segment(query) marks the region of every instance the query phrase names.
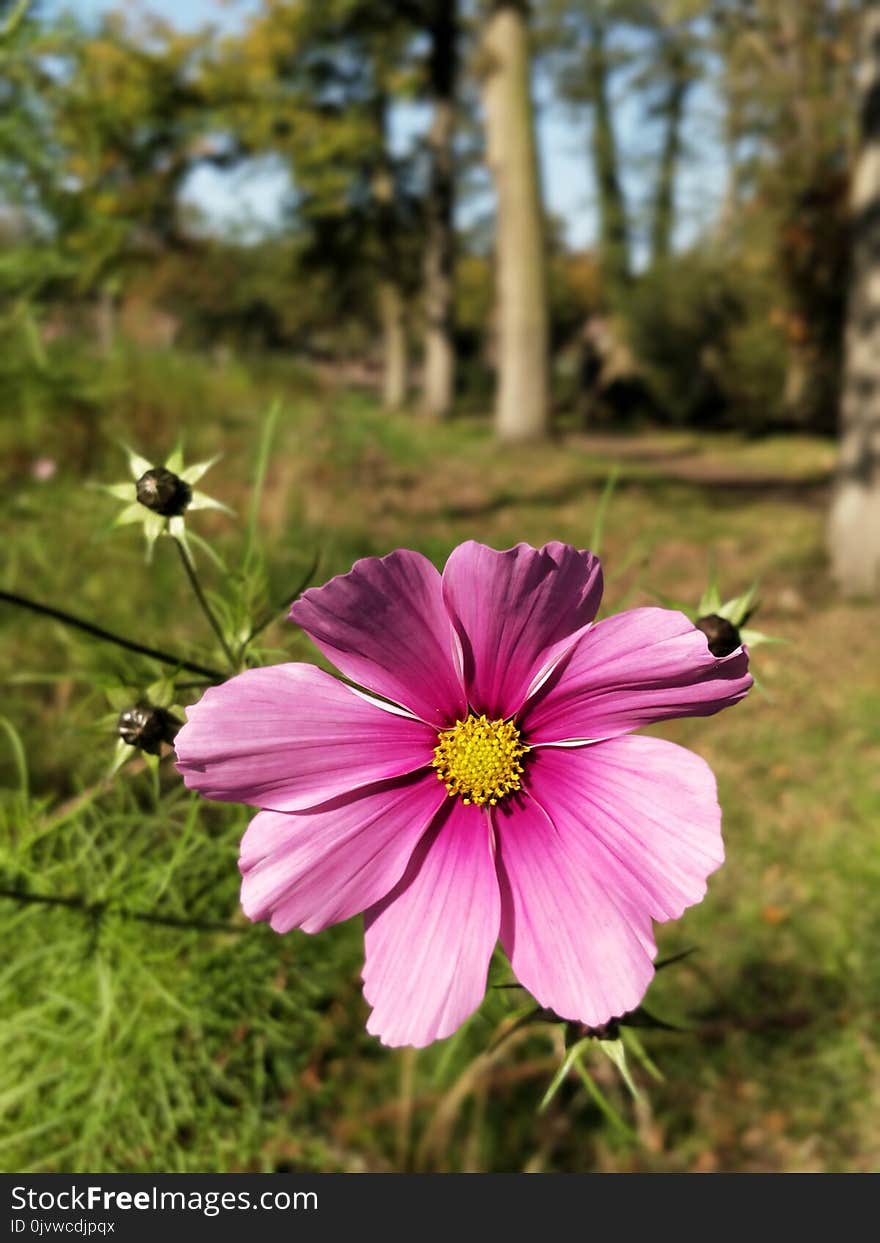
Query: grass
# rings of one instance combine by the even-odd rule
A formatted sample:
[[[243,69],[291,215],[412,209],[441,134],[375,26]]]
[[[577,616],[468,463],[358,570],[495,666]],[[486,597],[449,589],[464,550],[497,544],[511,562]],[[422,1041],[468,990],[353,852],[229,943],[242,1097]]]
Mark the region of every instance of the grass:
[[[695,604],[714,563],[726,595],[761,579],[760,627],[788,642],[758,649],[754,662],[763,690],[720,718],[670,723],[654,731],[702,753],[718,774],[728,855],[703,904],[658,934],[662,954],[697,945],[697,953],[659,975],[648,997],[652,1010],[683,1029],[642,1037],[665,1079],[656,1084],[635,1067],[643,1098],[631,1103],[610,1063],[597,1050],[590,1071],[633,1132],[615,1131],[574,1076],[541,1116],[536,1109],[561,1057],[556,1030],[528,1027],[487,1055],[492,1039],[525,1004],[516,993],[492,988],[482,1009],[456,1036],[423,1052],[388,1052],[364,1033],[359,920],[314,937],[251,927],[238,912],[236,854],[247,810],[195,801],[165,764],[156,783],[132,765],[112,784],[101,783],[112,753],[105,687],[122,682],[136,692],[158,673],[153,663],[79,637],[59,625],[3,607],[2,802],[0,806],[0,889],[87,899],[89,910],[0,899],[4,943],[13,948],[0,966],[0,1167],[12,1170],[868,1170],[880,1163],[880,1064],[875,1027],[880,997],[877,828],[880,813],[880,643],[876,607],[839,602],[827,581],[821,542],[831,446],[805,437],[766,441],[658,433],[622,440],[571,429],[546,447],[498,448],[479,418],[433,428],[410,416],[384,416],[366,396],[317,388],[292,367],[215,364],[183,355],[139,354],[115,360],[85,425],[50,406],[30,411],[25,437],[12,424],[0,430],[0,448],[16,446],[1,505],[14,538],[1,583],[185,654],[222,661],[168,546],[147,572],[136,530],[110,531],[115,506],[86,484],[125,477],[118,436],[159,457],[184,433],[188,459],[225,453],[204,484],[242,516],[197,514],[192,522],[234,566],[242,548],[263,410],[274,394],[283,404],[258,515],[267,550],[256,606],[283,599],[319,550],[319,581],[399,545],[419,548],[440,563],[460,540],[588,543],[609,471],[620,469],[602,532],[609,612],[663,598]],[[315,658],[304,638],[282,621],[264,634],[264,659]],[[221,931],[143,923],[142,913],[225,926]],[[37,454],[58,459],[57,476],[41,484],[28,471]],[[511,978],[499,959],[492,982]]]

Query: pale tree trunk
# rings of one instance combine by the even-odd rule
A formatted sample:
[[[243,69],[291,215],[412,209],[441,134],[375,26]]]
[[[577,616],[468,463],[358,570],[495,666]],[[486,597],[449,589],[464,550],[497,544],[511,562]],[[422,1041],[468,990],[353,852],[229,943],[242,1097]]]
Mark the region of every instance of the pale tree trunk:
[[[526,5],[512,0],[496,0],[487,18],[483,44],[484,88],[488,161],[496,190],[496,284],[499,376],[496,400],[495,423],[497,438],[507,441],[525,441],[545,437],[549,423],[548,374],[548,324],[543,222],[532,103]]]
[[[425,252],[425,307],[426,321],[423,408],[425,414],[435,419],[449,416],[453,405],[455,377],[455,353],[453,332],[454,262],[453,202],[454,198],[454,97],[457,51],[457,0],[434,0],[431,24],[432,43],[429,67],[430,86],[433,103],[433,118],[428,140],[431,156],[431,179],[427,207],[427,234]]]
[[[845,344],[845,362],[837,481],[829,520],[829,543],[833,576],[846,595],[880,594],[880,9],[870,6],[862,18],[859,82],[861,145],[854,172],[851,197],[852,219],[852,260]]]
[[[379,284],[380,319],[382,328],[383,352],[382,404],[386,410],[400,409],[406,401],[408,382],[407,338],[404,300],[399,283],[390,279],[382,279]]]
[[[406,325],[406,300],[400,277],[400,257],[397,239],[398,222],[395,199],[395,185],[387,149],[387,101],[383,95],[376,99],[377,126],[381,137],[383,154],[372,178],[372,191],[377,209],[378,240],[380,248],[380,268],[377,282],[382,340],[382,404],[386,410],[397,410],[405,404],[408,388],[408,345]]]

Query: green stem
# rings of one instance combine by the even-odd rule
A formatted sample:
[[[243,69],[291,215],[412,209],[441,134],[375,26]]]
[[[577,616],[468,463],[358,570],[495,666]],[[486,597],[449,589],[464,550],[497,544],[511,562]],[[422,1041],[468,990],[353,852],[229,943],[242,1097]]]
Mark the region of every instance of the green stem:
[[[212,668],[188,661],[176,656],[126,638],[88,621],[56,608],[31,600],[16,593],[0,591],[0,600],[48,617],[80,630],[104,641],[111,642],[127,650],[135,652],[186,671],[202,675],[214,683],[226,681],[227,675]]]
[[[188,552],[182,541],[174,536],[174,541],[178,549],[184,569],[202,610],[219,641],[225,655],[233,671],[237,671],[238,665],[224,635],[221,627],[204,594],[195,569]]]

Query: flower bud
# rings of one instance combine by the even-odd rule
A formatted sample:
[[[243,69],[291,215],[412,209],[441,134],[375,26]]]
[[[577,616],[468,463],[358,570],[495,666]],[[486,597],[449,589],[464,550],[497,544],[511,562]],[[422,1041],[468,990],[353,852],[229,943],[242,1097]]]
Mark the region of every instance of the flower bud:
[[[182,515],[192,499],[192,490],[189,484],[165,467],[154,467],[144,473],[136,482],[136,500],[152,511],[166,517],[176,517]]]
[[[713,613],[699,618],[695,623],[696,627],[706,635],[710,652],[716,657],[723,657],[729,655],[739,647],[742,642],[739,631],[729,620]]]
[[[179,720],[164,708],[156,707],[147,703],[141,703],[120,713],[117,725],[118,736],[128,745],[157,756],[163,742],[171,745],[181,724]]]

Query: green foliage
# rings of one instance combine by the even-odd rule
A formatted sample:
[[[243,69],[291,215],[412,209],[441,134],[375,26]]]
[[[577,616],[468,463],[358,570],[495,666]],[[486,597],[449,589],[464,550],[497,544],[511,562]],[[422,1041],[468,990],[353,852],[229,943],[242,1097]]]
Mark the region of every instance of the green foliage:
[[[117,295],[132,268],[154,261],[157,249],[180,240],[177,195],[185,175],[201,160],[213,154],[208,134],[210,115],[197,71],[203,44],[199,35],[183,35],[159,19],[146,19],[140,27],[119,12],[107,15],[94,33],[63,25],[45,42],[55,65],[43,95],[51,120],[59,181],[50,205],[57,227],[60,246],[76,260],[79,291],[86,293],[103,286]]]
[[[5,1169],[221,1170],[266,1168],[262,1147],[272,1135],[303,1143],[310,1136],[309,1112],[295,1090],[317,1041],[330,1035],[321,1011],[335,999],[339,978],[356,969],[359,939],[351,928],[319,941],[282,940],[237,918],[236,847],[247,817],[242,808],[207,815],[169,772],[160,802],[154,802],[142,779],[121,777],[112,791],[61,821],[18,799],[5,802],[0,877],[3,892],[83,898],[88,910],[16,902],[0,895],[4,933],[17,948],[0,973],[0,1112],[4,1118],[0,1164]],[[144,913],[193,923],[183,930],[132,918]],[[230,923],[229,932],[200,931],[201,923]]]
[[[420,69],[419,58],[412,50],[418,15],[395,4],[345,0],[316,5],[297,0],[265,0],[240,38],[225,40],[205,65],[205,78],[228,128],[245,150],[274,153],[289,165],[296,188],[295,213],[312,260],[347,285],[353,272],[393,279],[411,287],[418,281],[419,210],[416,204],[411,161],[390,154],[387,116],[393,98],[413,94]]]
[[[725,425],[763,432],[777,420],[783,421],[782,400],[787,362],[786,342],[779,326],[772,321],[773,285],[761,271],[756,273],[709,250],[695,250],[654,265],[629,292],[626,323],[632,350],[657,412],[674,424]]]
[[[793,0],[755,0],[747,17],[737,0],[724,0],[713,8],[726,108],[727,141],[735,154],[730,177],[731,199],[727,230],[749,262],[763,264],[775,283],[774,327],[783,333],[786,349],[786,382],[781,402],[792,423],[827,431],[834,429],[840,366],[849,245],[847,215],[849,164],[856,122],[854,70],[855,28],[864,7],[860,0],[822,0],[805,5]]]

